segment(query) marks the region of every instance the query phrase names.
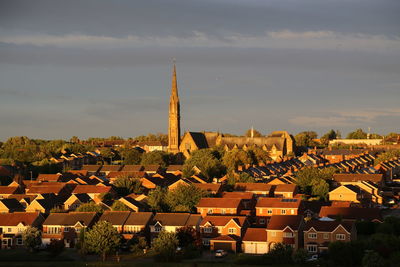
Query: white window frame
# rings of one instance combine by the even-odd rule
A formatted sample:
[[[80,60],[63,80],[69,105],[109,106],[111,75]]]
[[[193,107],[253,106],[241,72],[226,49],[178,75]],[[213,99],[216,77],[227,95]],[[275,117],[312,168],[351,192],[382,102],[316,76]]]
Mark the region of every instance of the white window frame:
[[[267,214],[272,214],[273,213],[272,209],[268,209],[267,212]]]
[[[291,232],[284,232],[283,235],[284,238],[293,238],[294,236],[295,235]]]
[[[155,227],[154,225],[154,232],[158,232],[157,233],[162,231],[163,226],[162,228],[160,225],[156,225]]]
[[[23,239],[21,237],[17,237],[19,238],[16,238],[16,245],[22,246],[23,244]]]
[[[237,229],[235,228],[229,228],[228,231],[229,234],[236,234],[237,233]]]
[[[329,234],[328,233],[324,233],[323,236],[324,239],[329,239]]]
[[[213,231],[212,227],[204,227],[203,230],[204,228],[204,233],[212,233],[213,232],[212,229]]]
[[[282,215],[286,215],[286,210],[284,209],[282,209],[281,212]]]
[[[259,224],[265,224],[266,222],[264,218],[263,218],[259,220]]]
[[[336,240],[342,240],[340,241],[346,240],[346,235],[344,234],[336,234]]]
[[[313,232],[309,233],[308,234],[308,238],[311,239],[317,239],[317,233]]]
[[[210,240],[208,239],[203,239],[203,242],[202,242],[204,246],[210,246]]]
[[[319,250],[318,249],[317,245],[307,245],[307,251],[311,253],[315,253]]]
[[[209,214],[213,214],[213,209],[208,209],[207,213]]]

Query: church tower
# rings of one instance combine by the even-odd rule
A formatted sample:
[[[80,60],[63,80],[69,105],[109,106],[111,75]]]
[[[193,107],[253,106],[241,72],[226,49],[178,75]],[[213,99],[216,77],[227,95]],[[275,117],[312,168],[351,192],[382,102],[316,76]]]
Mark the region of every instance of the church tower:
[[[168,152],[173,153],[179,153],[180,137],[180,105],[178,93],[176,74],[176,67],[174,62],[173,68],[172,83],[170,100],[169,111],[169,121],[168,144]]]

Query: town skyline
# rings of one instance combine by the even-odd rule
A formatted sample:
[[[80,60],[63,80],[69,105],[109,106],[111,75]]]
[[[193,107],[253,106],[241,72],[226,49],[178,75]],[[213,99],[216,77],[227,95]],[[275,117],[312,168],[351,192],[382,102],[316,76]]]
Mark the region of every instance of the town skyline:
[[[182,107],[182,131],[215,131],[239,134],[252,127],[266,134],[276,130],[285,130],[293,134],[311,129],[321,134],[331,129],[340,130],[343,135],[358,128],[381,134],[398,131],[400,90],[399,69],[400,48],[398,12],[400,8],[399,1],[363,1],[361,9],[359,1],[331,1],[325,2],[306,0],[294,4],[289,1],[224,1],[174,1],[123,2],[111,6],[105,1],[97,1],[95,5],[75,5],[69,1],[0,1],[0,123],[4,126],[0,134],[2,140],[12,136],[26,135],[33,138],[55,139],[72,137],[119,136],[128,137],[160,132],[167,133],[168,100],[170,85],[171,56],[177,58],[178,77]]]

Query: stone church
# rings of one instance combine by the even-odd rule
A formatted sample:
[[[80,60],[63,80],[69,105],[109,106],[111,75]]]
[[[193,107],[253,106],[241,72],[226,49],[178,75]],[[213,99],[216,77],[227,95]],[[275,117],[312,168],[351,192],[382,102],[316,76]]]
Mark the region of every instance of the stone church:
[[[271,158],[275,160],[281,159],[286,155],[294,152],[294,139],[287,131],[275,131],[267,136],[258,137],[236,136],[224,136],[223,134],[216,132],[185,132],[182,139],[180,135],[180,105],[178,93],[176,73],[176,67],[174,63],[173,67],[172,82],[169,111],[168,151],[171,153],[175,153],[182,152],[186,157],[190,157],[191,152],[199,149],[210,148],[217,146],[221,146],[227,151],[237,148],[245,150],[252,147],[258,147],[268,152],[269,152]]]

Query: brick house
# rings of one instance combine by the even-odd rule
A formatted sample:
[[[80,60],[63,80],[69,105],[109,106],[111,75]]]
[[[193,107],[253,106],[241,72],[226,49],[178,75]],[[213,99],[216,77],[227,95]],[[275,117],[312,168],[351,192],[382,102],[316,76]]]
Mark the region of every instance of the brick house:
[[[246,230],[249,226],[249,222],[245,216],[223,216],[209,215],[204,217],[200,224],[200,233],[204,247],[210,247],[210,251],[211,250],[223,249],[236,252],[240,249],[241,240]]]
[[[264,254],[268,252],[268,250],[267,233],[266,228],[248,228],[242,240],[242,250],[244,253],[251,254]]]
[[[123,237],[127,240],[131,239],[135,236],[141,236],[145,237],[149,242],[150,238],[150,225],[149,227],[150,222],[153,217],[154,216],[152,212],[131,212],[126,220],[124,225],[123,228]]]
[[[301,214],[303,207],[303,203],[301,199],[297,198],[259,198],[255,207],[256,211],[256,224],[260,226],[265,226],[268,222],[270,217],[274,215],[296,215]]]
[[[357,239],[357,233],[354,222],[348,221],[341,222],[335,221],[328,221],[310,220],[305,224],[304,231],[304,248],[310,253],[320,253],[328,250],[329,243],[337,241],[348,242],[353,241]]]
[[[38,212],[13,212],[15,213],[4,214],[0,214],[0,229],[1,249],[10,248],[20,247],[24,246],[21,234],[25,231],[27,227],[35,227],[40,229],[43,222],[45,218]]]
[[[196,207],[197,208],[197,212],[200,213],[203,217],[207,215],[215,214],[219,214],[223,215],[227,214],[232,215],[240,215],[241,210],[242,212],[243,206],[242,199],[236,198],[202,198],[199,202]]]
[[[196,214],[184,213],[157,213],[151,220],[149,225],[150,227],[150,231],[151,239],[155,238],[159,232],[163,231],[172,232],[176,232],[177,229],[183,227],[192,227],[198,231],[199,229],[199,225],[201,221],[201,216]]]
[[[303,245],[303,231],[304,223],[303,216],[299,215],[273,215],[270,220],[267,227],[267,233],[268,251],[271,250],[276,243],[283,243],[292,246],[295,251]]]
[[[98,214],[95,212],[71,212],[67,213],[51,213],[43,223],[42,243],[45,245],[50,243],[51,239],[59,240],[63,240],[66,247],[74,247],[79,237],[80,230],[92,227],[98,219]]]

